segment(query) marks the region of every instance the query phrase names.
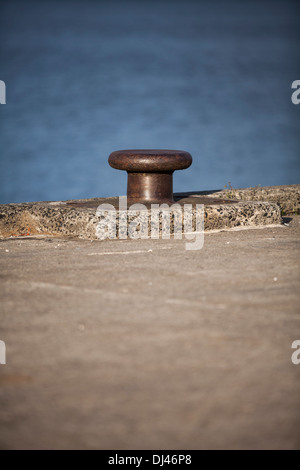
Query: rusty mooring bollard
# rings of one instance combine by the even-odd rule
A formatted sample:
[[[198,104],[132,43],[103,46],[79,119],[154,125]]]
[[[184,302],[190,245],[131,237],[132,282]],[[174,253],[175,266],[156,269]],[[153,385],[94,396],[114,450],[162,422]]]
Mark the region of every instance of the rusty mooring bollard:
[[[182,170],[188,168],[192,162],[192,157],[188,152],[176,150],[119,150],[111,153],[108,160],[111,167],[121,170],[126,170],[128,174],[127,197],[129,203],[173,203],[173,172],[176,170]]]

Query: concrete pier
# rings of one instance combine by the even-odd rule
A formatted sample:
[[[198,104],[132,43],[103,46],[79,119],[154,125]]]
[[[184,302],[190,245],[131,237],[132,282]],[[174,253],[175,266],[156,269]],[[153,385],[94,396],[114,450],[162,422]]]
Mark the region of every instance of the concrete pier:
[[[229,229],[243,227],[248,228],[268,225],[281,224],[281,215],[294,214],[300,212],[300,185],[261,187],[241,189],[233,189],[184,193],[175,194],[175,201],[181,204],[205,204],[205,216],[204,225],[206,231]],[[98,198],[78,200],[11,204],[0,205],[0,237],[10,237],[34,235],[74,237],[88,240],[97,239],[96,230],[99,219],[96,214],[97,207],[101,204],[110,204],[118,210],[119,204],[119,198]]]
[[[76,238],[29,234],[5,237],[0,240],[1,308],[0,338],[6,344],[6,364],[0,364],[0,448],[6,449],[300,449],[300,364],[292,363],[292,342],[300,338],[300,275],[299,256],[300,216],[291,214],[278,223],[248,230],[233,229],[205,233],[203,249],[196,251],[185,251],[185,240],[83,240]]]

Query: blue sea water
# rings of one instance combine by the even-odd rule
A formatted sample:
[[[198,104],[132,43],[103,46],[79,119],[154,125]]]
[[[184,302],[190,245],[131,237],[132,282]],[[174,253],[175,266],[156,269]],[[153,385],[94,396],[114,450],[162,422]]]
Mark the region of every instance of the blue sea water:
[[[300,77],[299,10],[295,1],[151,1],[3,1],[0,6],[0,79],[5,81],[7,89],[7,104],[0,106],[0,203],[42,200],[57,200],[126,194],[126,173],[109,168],[107,160],[110,151],[129,148],[163,148],[188,150],[195,160],[189,169],[174,173],[174,191],[185,191],[223,188],[229,181],[235,187],[300,183],[300,105],[296,106],[291,103],[291,83]]]

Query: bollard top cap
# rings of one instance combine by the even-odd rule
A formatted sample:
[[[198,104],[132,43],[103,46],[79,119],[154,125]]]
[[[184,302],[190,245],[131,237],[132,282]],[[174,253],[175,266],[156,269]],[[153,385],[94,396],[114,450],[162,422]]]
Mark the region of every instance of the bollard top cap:
[[[131,150],[121,150],[112,152],[109,157],[108,161],[111,167],[116,169],[125,170],[129,172],[152,172],[156,173],[168,171],[169,172],[177,170],[182,170],[188,168],[192,162],[192,156],[188,152],[180,150],[148,149],[133,149]]]

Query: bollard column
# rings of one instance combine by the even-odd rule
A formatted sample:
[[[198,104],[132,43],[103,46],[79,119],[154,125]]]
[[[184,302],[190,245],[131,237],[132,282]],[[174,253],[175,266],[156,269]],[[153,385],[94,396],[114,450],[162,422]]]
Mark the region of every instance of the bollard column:
[[[177,170],[182,170],[188,168],[192,162],[192,157],[188,152],[177,150],[157,150],[159,149],[137,150],[123,150],[112,152],[109,157],[109,162],[110,166],[116,169],[127,171],[128,175],[127,196],[129,203],[156,203],[160,204],[165,203],[174,203],[173,194],[173,172]]]

